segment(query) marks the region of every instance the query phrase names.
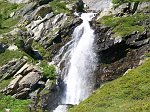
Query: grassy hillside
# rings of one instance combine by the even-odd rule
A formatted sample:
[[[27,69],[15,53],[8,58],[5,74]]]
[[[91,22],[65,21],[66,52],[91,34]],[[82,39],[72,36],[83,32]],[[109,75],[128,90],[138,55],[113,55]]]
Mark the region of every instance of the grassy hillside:
[[[1,1],[0,2],[0,34],[9,32],[10,31],[13,29],[13,25],[14,26],[18,23],[19,19],[20,18],[16,18],[10,17],[11,13],[12,13],[18,10],[22,7],[23,7],[22,3],[21,5],[9,3],[3,0]]]
[[[130,34],[134,31],[137,31],[142,32],[146,29],[148,30],[150,29],[145,27],[147,26],[141,25],[140,26],[139,21],[144,21],[149,18],[150,18],[150,15],[147,15],[142,13],[138,13],[136,14],[123,17],[106,16],[102,17],[104,18],[99,19],[99,22],[105,25],[113,28],[112,32],[116,35],[113,36],[125,36]]]
[[[147,58],[149,59],[145,61],[145,63],[135,69],[134,69],[130,71],[124,76],[118,79],[113,81],[106,84],[101,88],[94,92],[89,98],[84,101],[78,106],[71,108],[69,112],[150,112],[150,58]],[[147,55],[148,57],[150,56],[148,55]]]

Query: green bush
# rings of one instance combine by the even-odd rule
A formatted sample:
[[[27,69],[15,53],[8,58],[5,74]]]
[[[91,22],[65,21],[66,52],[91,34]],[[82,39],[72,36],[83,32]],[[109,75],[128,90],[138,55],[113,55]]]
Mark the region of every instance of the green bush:
[[[42,69],[44,77],[45,77],[51,80],[55,80],[56,78],[56,70],[54,66],[53,65],[49,65],[44,61],[42,61],[40,65]]]

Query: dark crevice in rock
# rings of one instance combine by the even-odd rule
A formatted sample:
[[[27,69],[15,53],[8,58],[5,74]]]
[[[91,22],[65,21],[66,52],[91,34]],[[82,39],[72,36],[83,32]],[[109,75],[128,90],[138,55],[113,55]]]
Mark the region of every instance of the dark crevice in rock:
[[[57,44],[57,43],[61,43],[62,41],[61,35],[58,35],[57,37],[53,39],[53,42]]]
[[[99,54],[99,58],[97,59],[100,59],[99,62],[100,63],[110,64],[116,61],[121,59],[122,58],[126,57],[128,50],[129,47],[123,42],[116,44],[106,50],[104,50],[98,53]]]

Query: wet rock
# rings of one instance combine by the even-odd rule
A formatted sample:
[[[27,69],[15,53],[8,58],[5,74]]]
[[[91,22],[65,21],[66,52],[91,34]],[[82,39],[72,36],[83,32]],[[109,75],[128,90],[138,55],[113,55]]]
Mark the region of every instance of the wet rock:
[[[56,84],[52,81],[48,80],[45,85],[45,87],[39,94],[40,96],[38,100],[38,106],[42,107],[42,108],[51,111],[49,110],[54,110],[58,104],[58,101],[60,101],[60,97],[58,97],[61,91],[59,91],[59,89]]]
[[[38,89],[34,91],[29,94],[30,99],[36,102],[35,103],[36,105],[37,101],[36,101],[38,97],[40,90],[41,89]]]
[[[139,47],[143,45],[148,44],[150,41],[150,39],[148,37],[148,32],[147,31],[143,31],[145,32],[139,33],[135,32],[130,35],[124,38],[127,38],[126,43],[127,44],[135,47]]]
[[[83,12],[84,6],[84,2],[82,0],[78,0],[76,3],[76,7],[75,5],[76,9],[75,7],[76,11],[77,12]]]
[[[54,83],[54,82],[48,79],[45,85],[45,88],[42,90],[51,90],[55,84]]]

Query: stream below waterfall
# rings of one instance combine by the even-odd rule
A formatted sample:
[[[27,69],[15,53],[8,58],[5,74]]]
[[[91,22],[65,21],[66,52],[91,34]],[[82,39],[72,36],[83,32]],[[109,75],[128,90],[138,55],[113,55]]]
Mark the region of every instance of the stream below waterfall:
[[[64,90],[63,91],[61,95],[60,101],[60,105],[52,112],[66,112],[68,106],[66,105],[77,105],[82,101],[88,97],[92,92],[94,88],[95,84],[94,73],[96,66],[96,53],[95,55],[93,44],[94,46],[94,30],[90,28],[90,23],[89,23],[95,15],[94,13],[83,13],[80,18],[83,20],[82,24],[76,27],[72,35],[72,40],[66,44],[66,45],[61,48],[58,54],[54,59],[54,62],[57,61],[55,62],[59,61],[57,64],[58,69],[58,73],[59,73],[61,78],[63,81]]]

